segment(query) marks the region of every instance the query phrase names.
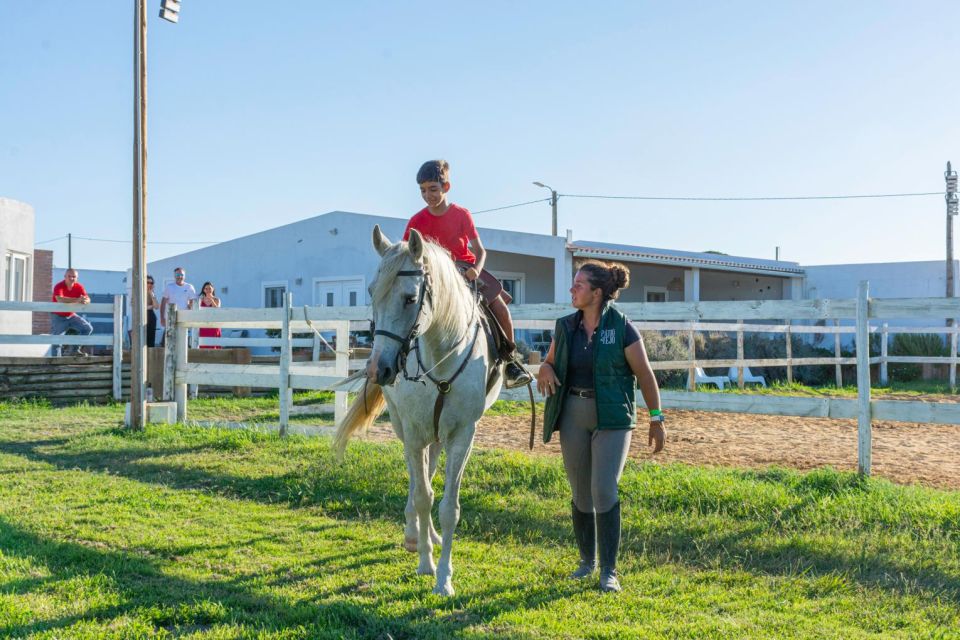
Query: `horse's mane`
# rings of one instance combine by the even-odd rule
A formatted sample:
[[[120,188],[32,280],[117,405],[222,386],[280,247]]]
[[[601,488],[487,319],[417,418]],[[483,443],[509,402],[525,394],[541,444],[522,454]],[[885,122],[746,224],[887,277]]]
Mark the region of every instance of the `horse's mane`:
[[[423,263],[431,279],[433,300],[432,309],[433,314],[432,325],[436,327],[445,338],[460,340],[471,323],[476,302],[449,253],[439,245],[430,241],[424,241]],[[382,301],[395,290],[395,279],[408,258],[412,259],[408,243],[401,241],[391,247],[383,256],[371,294],[374,302]]]

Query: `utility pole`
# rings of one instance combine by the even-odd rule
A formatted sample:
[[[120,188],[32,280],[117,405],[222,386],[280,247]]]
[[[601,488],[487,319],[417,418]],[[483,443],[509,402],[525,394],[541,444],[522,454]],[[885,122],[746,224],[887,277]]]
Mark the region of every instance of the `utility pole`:
[[[533,185],[548,189],[551,193],[552,221],[552,225],[551,232],[553,236],[557,236],[558,234],[557,205],[559,197],[557,191],[547,185],[534,180]]]
[[[72,269],[72,234],[68,232],[67,236],[68,240],[68,269]]]
[[[956,171],[952,170],[952,163],[948,161],[944,175],[946,186],[945,190],[946,212],[946,240],[947,244],[946,261],[946,298],[955,297],[954,265],[953,252],[953,217],[958,214],[958,205],[960,205],[960,197],[957,192],[958,182],[958,176]]]
[[[143,429],[145,422],[146,339],[146,291],[145,278],[146,264],[147,144],[147,35],[146,0],[135,0],[134,57],[134,84],[133,205],[132,280],[131,287],[131,340],[130,351],[131,359],[130,428],[138,430]]]

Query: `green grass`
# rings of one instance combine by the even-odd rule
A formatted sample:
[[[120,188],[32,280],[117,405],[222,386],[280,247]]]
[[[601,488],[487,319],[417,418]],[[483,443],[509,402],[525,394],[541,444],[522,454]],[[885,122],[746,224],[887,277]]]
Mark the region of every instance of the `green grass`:
[[[332,458],[327,438],[280,438],[259,432],[153,425],[141,434],[120,430],[121,405],[53,409],[37,403],[0,404],[0,637],[68,638],[960,638],[960,494],[892,484],[825,469],[803,474],[781,469],[755,471],[628,463],[621,485],[625,519],[621,567],[625,592],[615,597],[598,593],[593,583],[566,580],[576,558],[568,520],[568,490],[559,459],[504,451],[476,451],[467,468],[454,558],[456,595],[448,600],[431,595],[432,579],[414,575],[415,557],[400,549],[406,481],[400,446],[353,442],[342,465]],[[269,409],[257,399],[207,406],[210,412]]]

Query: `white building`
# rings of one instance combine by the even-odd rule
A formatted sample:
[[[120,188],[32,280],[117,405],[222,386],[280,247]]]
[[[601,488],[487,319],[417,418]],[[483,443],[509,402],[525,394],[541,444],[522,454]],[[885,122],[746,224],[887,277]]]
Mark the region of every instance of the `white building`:
[[[26,302],[33,300],[33,256],[35,236],[34,208],[26,203],[6,198],[0,198],[0,300]],[[0,311],[0,334],[30,335],[32,331],[32,314],[23,312]],[[42,355],[48,347],[41,345],[20,345],[0,344],[0,356],[19,356]]]
[[[199,291],[204,281],[213,282],[224,306],[263,307],[280,306],[283,292],[293,292],[294,303],[315,306],[355,306],[369,304],[367,287],[380,260],[371,245],[372,228],[378,223],[391,240],[400,240],[407,220],[337,211],[150,263],[148,271],[156,278],[158,295],[172,278],[174,267],[185,267],[188,281]],[[599,243],[546,235],[481,228],[480,233],[488,253],[486,268],[503,281],[517,304],[567,302],[575,263],[580,259],[596,258],[621,261],[631,269],[631,287],[621,296],[623,301],[763,299],[800,298],[804,271],[797,263]]]

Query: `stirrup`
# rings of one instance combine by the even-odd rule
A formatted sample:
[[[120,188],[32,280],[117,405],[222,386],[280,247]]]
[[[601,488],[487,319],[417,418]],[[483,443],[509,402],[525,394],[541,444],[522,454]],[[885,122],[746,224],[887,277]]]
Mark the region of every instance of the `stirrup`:
[[[504,371],[505,380],[503,385],[508,389],[512,389],[531,384],[533,379],[530,373],[521,365],[514,360],[510,360],[505,364]]]

